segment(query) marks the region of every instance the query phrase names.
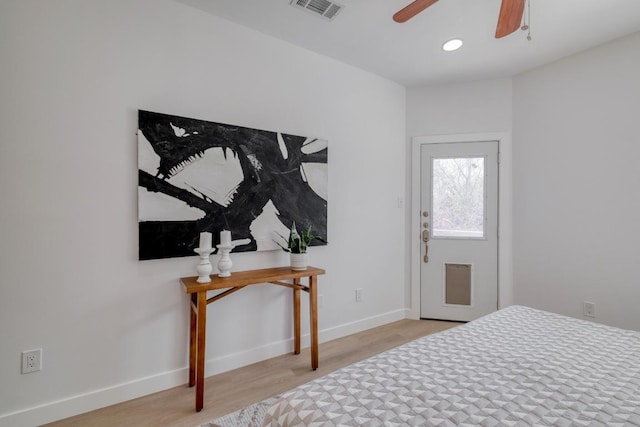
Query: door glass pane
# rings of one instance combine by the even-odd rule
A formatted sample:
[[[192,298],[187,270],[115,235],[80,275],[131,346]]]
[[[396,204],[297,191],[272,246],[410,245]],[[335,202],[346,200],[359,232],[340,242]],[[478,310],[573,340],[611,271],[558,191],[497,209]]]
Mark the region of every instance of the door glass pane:
[[[432,158],[432,233],[433,237],[484,238],[484,201],[485,161],[484,157],[474,157],[470,158]]]

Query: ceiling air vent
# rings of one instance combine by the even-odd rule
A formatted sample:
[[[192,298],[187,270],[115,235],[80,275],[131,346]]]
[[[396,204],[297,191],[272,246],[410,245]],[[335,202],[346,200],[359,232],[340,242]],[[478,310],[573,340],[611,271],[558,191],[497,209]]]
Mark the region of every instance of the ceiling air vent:
[[[294,7],[306,10],[310,12],[320,16],[328,20],[333,20],[337,15],[345,6],[326,0],[292,0],[290,4]]]

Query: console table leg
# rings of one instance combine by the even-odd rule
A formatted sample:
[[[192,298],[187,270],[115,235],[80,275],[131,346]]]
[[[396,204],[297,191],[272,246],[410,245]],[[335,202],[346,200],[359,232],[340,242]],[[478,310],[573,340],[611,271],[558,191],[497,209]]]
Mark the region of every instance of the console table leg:
[[[189,348],[189,387],[193,387],[196,383],[196,371],[197,331],[197,315],[196,311],[197,303],[197,294],[193,293],[195,294],[191,294],[190,303],[190,325]]]
[[[197,345],[196,388],[196,411],[201,411],[203,407],[204,379],[205,357],[206,322],[206,313],[207,307],[206,292],[198,292],[197,307]]]
[[[300,354],[301,348],[301,331],[300,308],[300,289],[294,288],[293,291],[293,296],[294,336],[294,354]],[[297,278],[293,280],[294,285],[299,285],[301,280]]]
[[[318,326],[317,303],[317,276],[309,276],[309,294],[310,308],[311,350],[311,361],[312,369],[315,370],[319,367],[318,346]]]

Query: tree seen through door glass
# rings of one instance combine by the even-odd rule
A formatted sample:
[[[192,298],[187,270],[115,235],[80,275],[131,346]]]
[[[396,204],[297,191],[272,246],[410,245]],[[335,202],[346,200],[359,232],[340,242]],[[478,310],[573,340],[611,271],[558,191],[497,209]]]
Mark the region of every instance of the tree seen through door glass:
[[[434,158],[432,166],[432,233],[434,237],[484,238],[484,182],[485,178],[484,163],[484,157],[475,158]]]

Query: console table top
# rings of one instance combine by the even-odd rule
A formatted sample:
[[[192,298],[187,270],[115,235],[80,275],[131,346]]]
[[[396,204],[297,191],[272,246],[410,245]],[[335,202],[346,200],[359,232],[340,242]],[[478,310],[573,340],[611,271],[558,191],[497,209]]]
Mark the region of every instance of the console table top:
[[[325,270],[318,268],[309,266],[306,270],[293,270],[288,266],[286,267],[280,267],[261,269],[232,272],[231,276],[227,277],[219,277],[215,274],[210,275],[211,282],[207,283],[197,283],[198,276],[185,277],[180,279],[185,291],[189,294],[211,290],[224,289],[232,287],[241,287],[258,283],[266,283],[289,279],[300,278],[325,274]]]

